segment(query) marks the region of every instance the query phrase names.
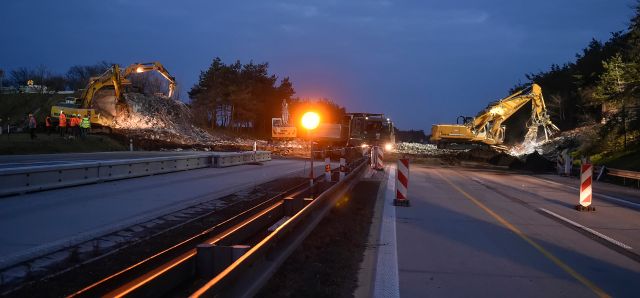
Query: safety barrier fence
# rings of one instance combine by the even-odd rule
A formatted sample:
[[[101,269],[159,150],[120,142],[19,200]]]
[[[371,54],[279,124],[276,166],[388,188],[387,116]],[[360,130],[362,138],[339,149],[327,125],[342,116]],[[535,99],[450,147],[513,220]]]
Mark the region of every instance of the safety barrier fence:
[[[70,164],[25,167],[4,169],[0,169],[0,196],[24,193],[108,181],[181,171],[210,167],[227,167],[271,160],[271,151],[250,151],[248,152],[214,152],[180,156],[145,158],[91,162],[74,163]]]
[[[244,216],[239,215],[215,227],[209,229],[193,239],[202,242],[191,241],[172,246],[167,252],[180,246],[196,248],[166,254],[171,260],[161,261],[163,254],[158,254],[137,264],[146,264],[135,270],[128,269],[89,286],[75,293],[72,297],[116,296],[149,297],[163,296],[179,287],[200,281],[208,281],[199,288],[189,290],[192,297],[203,296],[230,297],[249,297],[255,295],[282,263],[317,225],[336,202],[355,186],[367,165],[365,158],[348,164],[352,170],[346,174],[344,179],[327,181],[321,178],[325,175],[317,175],[318,184],[293,193],[283,194],[254,207]]]

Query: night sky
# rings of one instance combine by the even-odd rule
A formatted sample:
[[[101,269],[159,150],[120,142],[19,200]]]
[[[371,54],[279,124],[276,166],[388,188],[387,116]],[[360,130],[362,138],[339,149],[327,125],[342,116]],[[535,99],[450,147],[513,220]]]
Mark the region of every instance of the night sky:
[[[427,1],[223,1],[91,1],[6,1],[0,3],[0,67],[6,71],[22,66],[33,67],[43,64],[55,72],[64,73],[71,65],[90,64],[105,60],[125,65],[135,62],[161,61],[178,80],[181,99],[187,100],[187,92],[214,57],[219,56],[226,62],[241,61],[269,62],[271,72],[281,77],[290,76],[299,97],[307,98],[327,97],[346,107],[348,111],[381,112],[388,114],[400,129],[430,129],[432,123],[453,122],[459,114],[474,115],[490,101],[506,95],[509,88],[520,82],[526,82],[524,74],[548,69],[552,63],[562,64],[571,60],[593,38],[606,41],[611,32],[625,29],[632,14],[633,0]]]

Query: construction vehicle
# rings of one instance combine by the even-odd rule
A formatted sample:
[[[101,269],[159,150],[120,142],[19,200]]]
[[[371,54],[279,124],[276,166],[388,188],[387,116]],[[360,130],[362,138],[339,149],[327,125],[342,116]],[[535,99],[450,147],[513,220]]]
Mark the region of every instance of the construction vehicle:
[[[443,148],[454,147],[453,144],[463,145],[476,144],[493,146],[503,145],[506,127],[502,124],[521,108],[531,101],[532,105],[532,112],[527,124],[528,129],[525,138],[525,142],[531,142],[537,140],[538,130],[541,126],[544,132],[545,140],[548,140],[549,136],[559,131],[559,130],[550,120],[542,94],[542,88],[536,83],[507,97],[492,103],[485,109],[473,117],[460,116],[457,120],[457,124],[438,124],[432,126],[432,130],[431,141],[436,144],[438,148]]]
[[[342,125],[344,129],[343,136],[346,140],[346,146],[381,146],[387,151],[391,150],[395,145],[395,130],[393,124],[389,118],[386,118],[384,114],[376,113],[347,113],[344,118]]]
[[[79,98],[67,98],[66,100],[51,107],[51,118],[58,119],[61,111],[68,115],[77,114],[89,117],[91,123],[95,126],[108,128],[112,126],[113,120],[118,110],[122,108],[116,106],[122,103],[122,95],[126,88],[131,85],[131,81],[128,79],[132,73],[142,73],[155,70],[161,74],[169,83],[168,98],[172,97],[176,88],[176,83],[175,78],[170,75],[163,65],[158,62],[150,63],[136,63],[132,64],[122,71],[119,65],[115,64],[101,75],[97,77],[92,77],[87,86],[82,92]],[[100,102],[96,101],[96,94],[101,90],[110,89],[114,90],[113,100],[108,100],[105,102]]]

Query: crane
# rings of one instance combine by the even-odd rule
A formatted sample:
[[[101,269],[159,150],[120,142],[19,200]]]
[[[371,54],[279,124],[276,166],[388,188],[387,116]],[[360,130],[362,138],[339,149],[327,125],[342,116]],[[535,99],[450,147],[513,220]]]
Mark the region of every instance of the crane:
[[[503,143],[506,129],[503,123],[527,103],[532,101],[532,112],[527,124],[528,131],[525,137],[525,141],[534,141],[537,137],[538,130],[541,126],[544,130],[545,140],[548,140],[549,136],[560,130],[550,120],[542,94],[542,88],[537,84],[533,83],[532,85],[509,96],[492,103],[486,108],[474,117],[466,117],[462,116],[458,117],[458,124],[438,124],[432,126],[432,132],[431,141],[437,144],[441,149],[452,143],[477,143],[489,145],[499,145]]]

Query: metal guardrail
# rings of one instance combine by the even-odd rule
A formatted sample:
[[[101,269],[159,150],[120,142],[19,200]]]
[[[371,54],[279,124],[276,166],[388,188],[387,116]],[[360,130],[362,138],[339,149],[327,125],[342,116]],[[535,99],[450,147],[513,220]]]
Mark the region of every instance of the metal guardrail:
[[[637,180],[638,186],[639,188],[640,186],[640,172],[610,168],[606,168],[606,174],[612,176],[623,178],[623,184],[626,184],[626,179],[632,179]]]
[[[214,277],[221,280],[210,289],[203,288],[206,296],[213,290],[216,296],[238,297],[255,294],[286,258],[318,224],[338,199],[355,185],[367,164],[364,159],[352,164],[355,168],[341,181],[333,182],[323,181],[324,174],[319,176],[315,187],[307,187],[303,190],[297,190],[292,193],[283,193],[244,212],[250,217],[239,215],[186,241],[169,248],[166,256],[172,259],[161,261],[163,252],[87,287],[71,295],[71,297],[117,296],[140,297],[155,297],[164,295],[179,286],[198,281],[207,281]],[[176,254],[179,246],[184,248],[193,247],[199,243],[203,243],[194,248]],[[244,294],[240,294],[239,288]]]
[[[141,158],[137,159],[117,160],[98,162],[89,162],[59,165],[38,166],[4,169],[0,169],[0,196],[16,194],[80,185],[159,174],[209,167],[226,167],[271,160],[271,152],[267,151],[247,152],[217,152],[169,157]]]
[[[256,294],[275,272],[278,268],[295,249],[313,230],[335,203],[348,191],[353,187],[358,180],[357,178],[366,167],[367,162],[363,162],[343,180],[337,183],[311,201],[299,199],[296,205],[302,210],[296,212],[274,231],[243,254],[229,266],[199,289],[193,293],[191,297],[250,297]]]

